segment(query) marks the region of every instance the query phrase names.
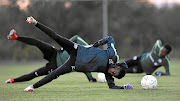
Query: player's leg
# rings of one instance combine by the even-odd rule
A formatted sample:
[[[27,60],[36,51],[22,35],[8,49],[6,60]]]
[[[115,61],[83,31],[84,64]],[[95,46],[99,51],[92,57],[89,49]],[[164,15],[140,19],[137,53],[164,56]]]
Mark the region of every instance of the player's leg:
[[[126,71],[128,73],[137,73],[137,67],[139,63],[140,59],[140,57],[134,56],[133,58],[125,61],[125,63],[126,63],[128,67]]]
[[[15,78],[13,83],[20,82],[30,81],[31,80],[35,78],[41,76],[49,74],[47,73],[51,71],[51,69],[50,69],[46,66],[45,66],[40,68],[36,70],[35,70],[30,73],[23,75],[19,77]],[[7,81],[6,83],[11,83]]]
[[[126,73],[135,73],[136,71],[136,70],[133,66],[132,68],[128,68],[126,71]]]
[[[77,49],[77,44],[76,44],[68,39],[64,37],[61,36],[54,31],[50,28],[44,25],[39,22],[38,22],[32,17],[28,17],[26,21],[30,23],[34,23],[36,27],[43,31],[43,32],[54,40],[60,45],[70,54],[73,49]]]
[[[71,61],[67,61],[65,64],[59,67],[53,71],[45,77],[39,81],[34,84],[30,86],[23,90],[26,91],[34,91],[34,89],[38,88],[48,83],[57,78],[61,75],[68,73],[69,73],[73,70],[72,69],[71,65],[69,65]]]
[[[73,54],[71,54],[69,59],[62,65],[53,71],[45,77],[36,83],[30,86],[23,90],[26,91],[34,91],[34,89],[42,86],[48,83],[57,78],[61,75],[72,72],[73,69],[72,66],[75,66],[75,63],[77,51],[74,53],[73,51]]]
[[[52,53],[56,51],[55,47],[49,44],[34,38],[26,37],[18,37],[17,40],[27,44],[30,45],[36,46],[39,50],[40,49],[43,54],[44,58],[45,59],[49,61],[50,61],[51,58],[50,58],[52,54]]]
[[[53,39],[60,45],[65,49],[63,50],[66,50],[70,55],[70,51],[75,48],[76,49],[77,49],[77,45],[73,42],[66,38],[61,36],[48,27],[47,27],[44,25],[38,22],[36,25],[36,27],[37,27],[47,34],[47,35]]]
[[[31,73],[23,75],[19,77],[14,79],[14,82],[20,82],[29,81],[37,77],[49,74],[50,73],[57,68],[56,63],[56,53],[53,53],[51,57],[49,58],[51,58],[49,62],[49,64],[48,62],[45,66],[31,72]]]
[[[53,48],[55,47],[49,44],[34,38],[26,37],[21,37],[16,35],[16,30],[13,29],[9,32],[11,33],[7,36],[9,40],[16,40],[20,41],[29,45],[32,45],[37,47],[41,50],[44,55],[45,59],[49,60],[50,59],[46,57],[51,57],[52,52],[56,50],[57,49]]]
[[[136,73],[143,73],[144,71],[140,63],[139,62],[136,68]]]
[[[56,64],[56,58],[55,60],[56,56],[57,50],[52,46],[46,43],[36,39],[27,37],[19,37],[16,35],[16,31],[13,29],[12,31],[11,29],[9,36],[8,34],[8,39],[13,40],[17,40],[30,45],[37,46],[42,52],[44,54],[44,58],[50,62],[48,63],[47,64],[47,65],[36,70],[28,74],[26,74],[17,78],[14,79],[12,78],[6,81],[6,83],[10,83],[19,82],[28,81],[38,76],[46,75],[48,74],[48,70],[49,71],[52,69],[56,69],[54,68],[50,68],[52,67],[48,65],[52,64]]]

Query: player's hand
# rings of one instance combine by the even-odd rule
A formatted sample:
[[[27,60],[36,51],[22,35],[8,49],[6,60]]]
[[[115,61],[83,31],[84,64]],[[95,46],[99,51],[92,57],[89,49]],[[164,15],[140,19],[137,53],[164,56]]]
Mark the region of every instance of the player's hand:
[[[124,85],[124,89],[133,89],[133,86],[128,83]]]
[[[157,76],[161,76],[162,72],[156,72],[155,75]]]

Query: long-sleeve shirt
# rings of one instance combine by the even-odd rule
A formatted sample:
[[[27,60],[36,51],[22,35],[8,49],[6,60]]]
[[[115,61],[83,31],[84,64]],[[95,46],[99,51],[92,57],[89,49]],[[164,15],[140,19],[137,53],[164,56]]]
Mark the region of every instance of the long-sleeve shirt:
[[[162,58],[161,58],[158,56],[159,52],[162,47],[162,44],[160,40],[157,40],[152,49],[151,52],[150,52],[146,55],[142,56],[140,62],[143,69],[146,73],[147,74],[151,74],[158,68],[162,66],[164,66],[165,70],[166,70],[166,74],[170,75],[170,61],[168,56],[166,56]]]
[[[78,45],[77,58],[76,56],[75,70],[78,72],[101,72],[105,73],[106,78],[109,88],[111,88],[115,86],[114,79],[108,72],[109,64],[111,62],[115,63],[117,62],[119,57],[118,56],[116,50],[114,46],[115,46],[114,39],[110,36],[107,37],[98,41],[99,42],[99,46],[102,45],[107,44],[108,47],[107,50],[103,50],[95,47],[85,47],[81,45]]]
[[[58,67],[65,63],[66,60],[68,59],[69,55],[67,52],[68,51],[66,51],[62,49],[63,50],[59,50],[59,52],[57,54],[57,59],[56,57],[57,61],[57,65]],[[82,39],[82,38],[77,35],[76,35],[71,38],[69,39],[72,41],[78,44],[83,45],[87,45],[89,44]]]

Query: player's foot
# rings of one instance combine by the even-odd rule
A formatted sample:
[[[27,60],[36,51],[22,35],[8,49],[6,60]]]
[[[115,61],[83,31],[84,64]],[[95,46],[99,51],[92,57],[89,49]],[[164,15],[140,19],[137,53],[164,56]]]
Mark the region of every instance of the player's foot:
[[[14,79],[12,78],[11,78],[7,80],[6,83],[14,83]]]
[[[128,83],[124,85],[124,89],[133,89],[133,86],[132,86]]]
[[[33,88],[33,85],[28,86],[26,89],[23,90],[26,92],[31,92],[36,90]]]
[[[36,26],[37,22],[31,15],[31,17],[27,17],[27,18],[26,22],[35,24]]]
[[[15,40],[19,37],[16,35],[16,30],[12,29],[7,37],[9,40]]]
[[[94,78],[90,80],[88,81],[90,82],[96,82],[98,81]]]

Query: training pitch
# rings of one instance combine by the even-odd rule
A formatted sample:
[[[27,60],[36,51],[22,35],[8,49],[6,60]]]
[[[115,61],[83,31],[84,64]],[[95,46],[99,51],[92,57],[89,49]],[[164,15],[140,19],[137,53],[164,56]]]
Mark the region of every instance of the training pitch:
[[[5,81],[9,78],[13,77],[17,77],[30,72],[38,68],[43,66],[43,64],[39,64],[17,65],[0,65],[0,101],[55,101],[154,101],[180,101],[180,61],[171,61],[171,76],[156,77],[158,81],[157,89],[153,90],[142,90],[140,82],[141,82],[141,78],[145,75],[144,73],[140,74],[127,74],[124,78],[120,80],[116,79],[115,80],[116,85],[123,85],[127,83],[130,83],[135,88],[132,90],[113,90],[109,89],[106,83],[99,83],[101,82],[93,83],[89,82],[84,74],[75,72],[67,74],[61,76],[57,79],[53,81],[48,84],[41,87],[35,90],[35,92],[24,92],[23,90],[28,86],[36,82],[42,78],[43,77],[39,77],[30,81],[26,82],[10,84],[5,84]],[[165,71],[164,68],[161,68],[156,71]],[[97,73],[92,73],[95,78],[97,78]]]

